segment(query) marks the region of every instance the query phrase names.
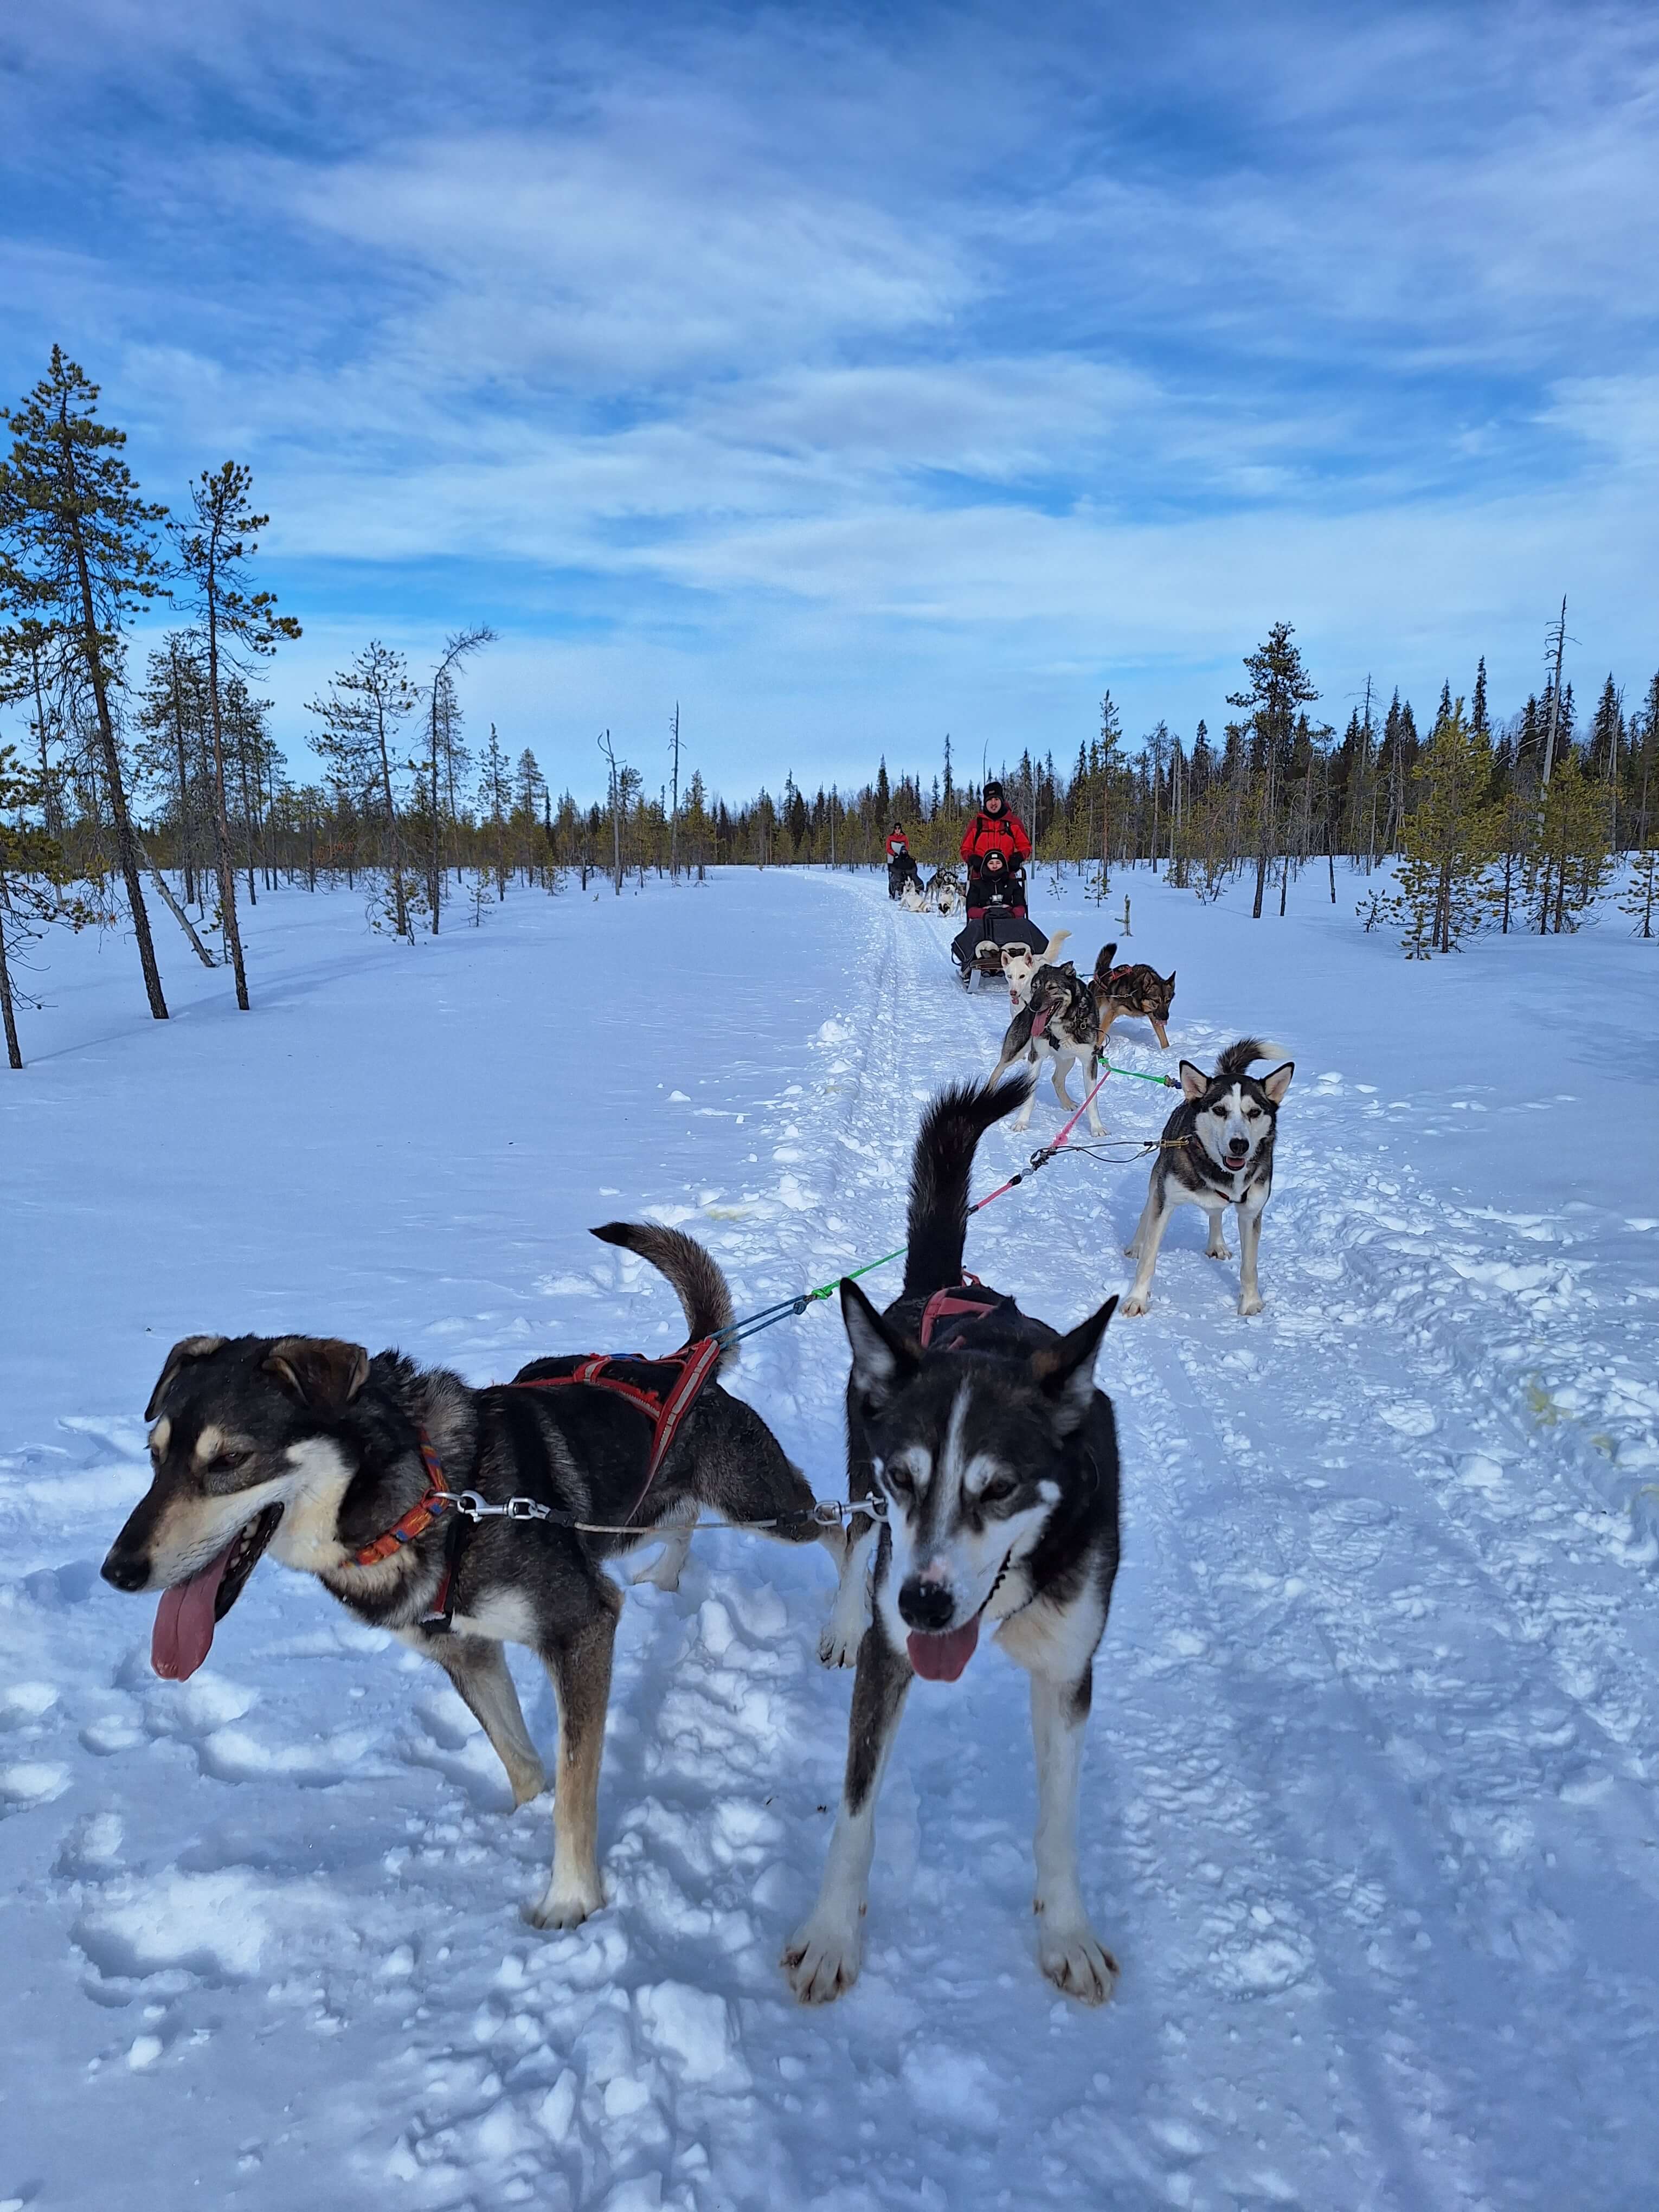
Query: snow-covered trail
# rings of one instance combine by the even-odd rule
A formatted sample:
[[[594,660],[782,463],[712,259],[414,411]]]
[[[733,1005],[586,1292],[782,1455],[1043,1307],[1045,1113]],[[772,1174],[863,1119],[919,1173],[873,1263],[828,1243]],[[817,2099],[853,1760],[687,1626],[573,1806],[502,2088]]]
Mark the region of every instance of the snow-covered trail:
[[[1084,1796],[1084,1887],[1125,1972],[1112,2006],[1085,2014],[1036,1975],[1030,1915],[1032,1777],[1023,1679],[988,1648],[957,1686],[916,1686],[883,1800],[864,1978],[828,2013],[792,2005],[775,1960],[816,1886],[837,1787],[851,1676],[817,1667],[828,1564],[738,1536],[703,1537],[678,1595],[638,1589],[625,1609],[600,1810],[609,1907],[571,1936],[539,1936],[519,1919],[549,1845],[545,1803],[513,1815],[495,1759],[435,1671],[356,1629],[310,1585],[263,1569],[194,1682],[160,1685],[143,1663],[149,1619],[93,1581],[92,1565],[143,1479],[132,1389],[50,1378],[70,1426],[1,1425],[3,1852],[14,1977],[2,2063],[31,2090],[0,2163],[0,2190],[45,2206],[173,2203],[182,2172],[215,2204],[739,2206],[1645,2206],[1659,2142],[1650,2077],[1659,1991],[1657,1603],[1642,1528],[1618,1503],[1652,1463],[1655,1401],[1637,1349],[1652,1268],[1609,1231],[1422,1171],[1455,1156],[1401,1141],[1376,1066],[1330,1048],[1310,1001],[1263,1241],[1264,1316],[1235,1318],[1236,1269],[1203,1261],[1196,1214],[1170,1233],[1147,1318],[1113,1324],[1100,1364],[1124,1432],[1126,1562],[1100,1662]],[[532,1349],[672,1338],[672,1304],[636,1262],[581,1250],[575,1224],[621,1210],[690,1223],[720,1255],[744,1310],[891,1247],[919,1105],[942,1079],[989,1068],[1003,1002],[956,990],[939,923],[899,915],[868,880],[775,876],[550,913],[487,959],[465,939],[371,979],[394,1024],[441,1012],[447,1069],[481,1064],[379,1176],[349,1115],[304,1143],[352,1159],[366,1188],[253,1251],[254,1298],[216,1249],[260,1132],[239,1121],[235,1170],[207,1144],[197,1298],[179,1328],[294,1316],[498,1375]],[[1065,1159],[975,1222],[969,1265],[1061,1324],[1121,1284],[1144,1171]],[[841,1328],[829,1304],[752,1341],[736,1378],[827,1495],[840,1488]],[[292,1042],[354,1101],[385,1048],[337,945],[295,965]],[[616,1047],[574,1063],[556,1024],[485,1049],[550,943],[589,1027],[615,1010]],[[1183,951],[1173,1041],[1197,1058],[1274,1012]],[[173,1095],[149,1037],[111,1033],[110,1077],[158,1106]],[[1240,925],[1135,890],[1139,940]],[[641,972],[662,992],[661,1079],[631,1061]],[[1103,1097],[1114,1128],[1152,1131],[1162,1095],[1125,1081]],[[987,1142],[985,1188],[1060,1118],[1045,1092],[1029,1137]],[[1376,1058],[1404,1090],[1402,1034],[1382,1024]],[[270,1090],[283,1042],[249,1071],[246,1114]],[[223,1046],[209,1038],[194,1097],[211,1108]],[[547,1692],[520,1668],[533,1731],[551,1735]],[[157,1315],[179,1310],[161,1224]],[[1168,1066],[1128,1025],[1114,1057]],[[1075,903],[1079,954],[1106,933]]]

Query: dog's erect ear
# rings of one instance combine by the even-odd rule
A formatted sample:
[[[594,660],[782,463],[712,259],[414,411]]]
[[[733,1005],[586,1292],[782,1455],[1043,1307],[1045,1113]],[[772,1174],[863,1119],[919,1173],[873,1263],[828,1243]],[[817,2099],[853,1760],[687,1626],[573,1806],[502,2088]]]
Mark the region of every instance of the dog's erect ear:
[[[145,1410],[144,1419],[147,1422],[155,1420],[167,1389],[180,1368],[190,1360],[206,1357],[220,1348],[228,1340],[222,1335],[199,1334],[179,1340],[169,1352]]]
[[[363,1346],[340,1340],[290,1337],[276,1340],[263,1364],[310,1410],[333,1414],[342,1413],[363,1387],[369,1374],[369,1356]]]
[[[1057,1419],[1063,1435],[1071,1433],[1087,1415],[1093,1400],[1095,1364],[1103,1336],[1119,1301],[1115,1294],[1091,1316],[1056,1342],[1044,1346],[1031,1356],[1031,1371],[1045,1394],[1056,1401]]]
[[[1164,988],[1173,995],[1176,981],[1176,971],[1170,971],[1170,975],[1163,980]]]
[[[1280,1104],[1290,1086],[1294,1070],[1294,1062],[1285,1062],[1261,1079],[1261,1088],[1275,1107]]]
[[[842,1310],[853,1357],[853,1380],[860,1394],[872,1407],[880,1407],[913,1378],[920,1362],[920,1348],[908,1339],[892,1332],[852,1279],[843,1279],[841,1286]]]
[[[1199,1100],[1209,1087],[1211,1078],[1189,1061],[1183,1060],[1179,1063],[1179,1073],[1184,1098],[1190,1103]]]

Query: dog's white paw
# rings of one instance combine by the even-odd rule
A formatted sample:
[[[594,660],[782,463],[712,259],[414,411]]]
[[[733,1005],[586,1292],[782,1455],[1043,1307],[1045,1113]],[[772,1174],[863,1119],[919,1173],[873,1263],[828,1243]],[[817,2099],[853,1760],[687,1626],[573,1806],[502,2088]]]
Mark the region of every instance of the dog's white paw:
[[[1206,1246],[1205,1256],[1214,1260],[1224,1261],[1231,1259],[1233,1255],[1230,1249],[1223,1242]]]
[[[862,1621],[854,1626],[832,1615],[821,1633],[817,1648],[820,1662],[828,1668],[838,1668],[854,1665],[865,1631]]]
[[[574,1885],[562,1884],[556,1877],[549,1886],[538,1905],[526,1915],[532,1926],[548,1930],[571,1929],[580,1924],[604,1905],[603,1891],[597,1881]]]
[[[667,1544],[654,1560],[634,1572],[630,1579],[635,1586],[647,1585],[672,1595],[678,1590],[681,1574],[688,1556],[688,1547],[682,1542],[673,1541]]]
[[[794,1995],[801,2003],[820,2004],[832,2002],[853,1985],[861,1965],[861,1931],[857,1920],[849,1923],[837,1917],[822,1917],[816,1912],[791,1938],[780,1960]]]
[[[1241,1296],[1237,1308],[1239,1317],[1249,1317],[1262,1311],[1265,1306],[1265,1299],[1258,1293],[1253,1296]]]
[[[1139,1295],[1131,1291],[1122,1300],[1118,1309],[1120,1316],[1135,1317],[1143,1316],[1147,1312],[1150,1303],[1150,1294]]]
[[[1119,1972],[1116,1961],[1098,1940],[1085,1919],[1054,1920],[1038,1906],[1040,1923],[1039,1964],[1044,1975],[1063,1993],[1085,2004],[1099,2005],[1111,1996]]]

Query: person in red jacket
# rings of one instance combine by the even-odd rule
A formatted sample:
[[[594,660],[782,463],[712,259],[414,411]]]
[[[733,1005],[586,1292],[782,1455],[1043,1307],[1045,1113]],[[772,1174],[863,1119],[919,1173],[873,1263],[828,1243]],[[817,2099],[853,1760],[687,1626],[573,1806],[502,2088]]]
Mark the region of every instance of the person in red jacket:
[[[1032,848],[1028,833],[1017,816],[1007,811],[1000,782],[994,780],[985,784],[981,807],[967,825],[959,848],[970,872],[967,905],[971,915],[977,902],[975,884],[982,873],[987,855],[994,851],[1001,854],[1003,866],[1018,874],[1023,862],[1030,858]]]
[[[889,897],[896,900],[901,896],[908,881],[920,881],[920,872],[915,859],[908,848],[907,838],[901,824],[895,823],[887,838],[885,847],[889,874]]]

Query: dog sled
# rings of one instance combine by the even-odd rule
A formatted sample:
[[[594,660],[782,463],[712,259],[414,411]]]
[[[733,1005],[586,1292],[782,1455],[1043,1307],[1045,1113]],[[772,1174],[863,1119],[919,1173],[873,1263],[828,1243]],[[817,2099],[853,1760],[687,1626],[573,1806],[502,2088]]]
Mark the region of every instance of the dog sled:
[[[1017,909],[1006,902],[993,901],[981,913],[972,915],[950,947],[963,988],[970,990],[988,978],[1000,985],[1003,978],[1003,951],[1006,946],[1024,945],[1040,956],[1048,943],[1048,933],[1031,921],[1022,903]]]

